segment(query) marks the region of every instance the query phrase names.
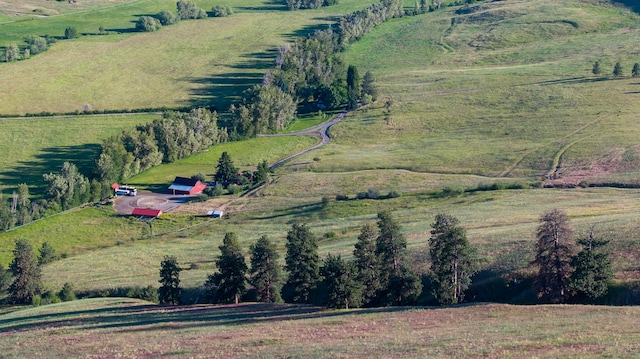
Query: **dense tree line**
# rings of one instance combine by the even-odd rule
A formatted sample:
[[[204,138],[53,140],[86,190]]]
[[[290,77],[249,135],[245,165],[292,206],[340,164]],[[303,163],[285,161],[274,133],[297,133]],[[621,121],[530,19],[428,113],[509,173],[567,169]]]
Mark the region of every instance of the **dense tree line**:
[[[352,109],[357,108],[359,102],[369,103],[375,100],[377,96],[373,75],[368,72],[361,80],[357,74],[352,66],[349,74],[340,54],[350,42],[356,41],[374,27],[393,17],[403,16],[402,2],[398,0],[385,0],[364,9],[342,17],[338,21],[335,30],[331,28],[316,32],[308,37],[296,39],[293,44],[289,44],[279,48],[275,68],[265,73],[263,83],[246,91],[240,104],[233,105],[231,109],[233,134],[240,137],[250,137],[263,132],[281,130],[293,120],[298,104],[306,110],[325,109],[334,109],[346,105]]]
[[[96,164],[96,177],[101,184],[108,184],[114,182],[120,182],[134,175],[144,171],[163,162],[171,162],[197,152],[202,151],[217,143],[225,142],[227,138],[226,129],[218,127],[216,114],[202,108],[197,108],[187,113],[168,111],[164,113],[163,117],[148,124],[137,126],[135,130],[127,130],[117,136],[111,137],[103,142],[102,149]]]

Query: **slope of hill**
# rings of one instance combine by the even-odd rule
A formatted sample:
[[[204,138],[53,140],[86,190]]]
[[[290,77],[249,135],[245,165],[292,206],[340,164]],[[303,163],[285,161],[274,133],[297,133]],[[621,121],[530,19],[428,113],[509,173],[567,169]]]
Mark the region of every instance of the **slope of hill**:
[[[139,301],[122,299],[95,299],[57,304],[0,315],[0,343],[5,358],[32,357],[93,357],[244,358],[249,357],[272,358],[400,357],[405,358],[488,358],[566,358],[635,357],[640,349],[640,337],[636,320],[640,312],[638,307],[556,306],[515,306],[484,304],[446,308],[384,308],[365,310],[331,311],[314,307],[262,304],[245,304],[234,306],[218,306],[162,307]]]

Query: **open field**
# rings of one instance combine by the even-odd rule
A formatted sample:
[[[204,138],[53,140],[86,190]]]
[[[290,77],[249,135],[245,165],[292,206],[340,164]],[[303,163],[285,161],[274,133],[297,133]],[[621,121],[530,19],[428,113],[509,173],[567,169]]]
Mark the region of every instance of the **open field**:
[[[334,358],[338,357],[467,358],[600,358],[605,357],[634,358],[640,350],[640,332],[636,318],[640,313],[639,307],[560,306],[516,306],[484,304],[446,308],[427,307],[334,311],[302,306],[255,304],[224,306],[160,307],[139,301],[123,299],[92,299],[18,311],[0,316],[0,345],[6,358],[32,357],[121,356],[125,357],[262,358]]]
[[[110,136],[118,134],[124,130],[132,128],[136,125],[148,122],[161,115],[129,115],[82,116],[39,118],[0,119],[0,132],[3,136],[0,146],[0,152],[4,154],[0,159],[0,191],[10,195],[20,183],[25,183],[29,186],[32,193],[41,194],[44,183],[42,175],[46,173],[60,171],[63,163],[68,161],[76,164],[81,172],[87,175],[91,174],[94,168],[94,162],[99,154],[102,140]]]
[[[111,237],[111,243],[105,242],[106,247],[89,252],[69,253],[74,255],[44,266],[45,282],[50,289],[61,288],[65,282],[71,282],[84,290],[100,290],[124,286],[138,286],[157,285],[159,263],[165,254],[175,255],[182,267],[191,268],[180,275],[183,285],[189,288],[198,288],[215,269],[214,262],[219,252],[218,248],[226,232],[236,232],[244,251],[262,235],[267,235],[276,242],[283,258],[287,232],[293,223],[307,223],[314,234],[319,237],[320,254],[323,258],[327,253],[338,254],[350,259],[361,226],[366,223],[374,223],[377,212],[390,209],[400,223],[409,245],[409,250],[424,270],[427,266],[429,230],[435,214],[443,212],[450,213],[460,219],[472,245],[477,248],[483,269],[491,271],[497,276],[526,270],[534,254],[535,232],[540,214],[562,203],[560,207],[568,212],[577,236],[586,236],[591,226],[595,226],[596,234],[611,240],[611,254],[617,279],[624,281],[638,279],[637,271],[640,255],[636,249],[638,244],[640,191],[611,189],[557,190],[542,190],[491,191],[450,198],[434,198],[425,194],[415,194],[387,200],[355,200],[331,202],[324,208],[318,198],[294,198],[287,196],[262,196],[237,200],[227,207],[230,218],[207,222],[195,227],[140,241],[129,241],[129,236],[136,236],[145,228],[136,227],[120,237]],[[56,242],[56,238],[43,233],[37,236],[24,232],[19,237]],[[0,237],[8,245],[17,235],[10,232]],[[228,199],[212,200],[208,208],[214,208]],[[169,217],[168,221],[180,221],[183,215],[176,213]],[[154,233],[161,233],[161,223],[154,222]],[[90,243],[92,237],[100,234],[86,234]],[[119,245],[114,245],[119,238],[123,242]]]
[[[325,27],[331,17],[358,9],[369,3],[358,0],[344,1],[338,6],[310,11],[282,11],[284,6],[258,1],[244,1],[232,4],[237,13],[228,17],[181,22],[153,33],[137,33],[132,31],[140,14],[155,14],[164,9],[175,12],[175,1],[140,0],[134,3],[98,11],[0,25],[0,31],[7,34],[2,41],[19,43],[26,34],[63,36],[66,26],[74,25],[80,33],[93,34],[70,41],[59,41],[47,51],[28,60],[11,63],[0,63],[0,82],[12,85],[0,89],[0,114],[38,113],[42,111],[61,112],[80,110],[87,103],[94,109],[115,109],[159,107],[212,106],[224,112],[249,87],[260,82],[265,68],[273,66],[276,48],[291,40],[293,36],[302,35],[318,27]],[[215,1],[202,1],[197,4],[207,10],[219,3]],[[103,26],[112,34],[97,36],[98,26]],[[34,93],[33,84],[38,84],[38,92]]]
[[[454,21],[457,26],[449,31],[452,17],[461,18],[450,10],[392,21],[369,34],[346,53],[347,62],[359,64],[362,72],[371,69],[377,75],[382,94],[377,106],[352,114],[332,129],[333,142],[276,170],[275,181],[252,197],[236,199],[225,197],[203,204],[188,205],[176,211],[175,218],[201,212],[204,207],[226,206],[231,218],[145,241],[126,242],[130,235],[110,238],[109,243],[127,242],[94,252],[76,253],[45,268],[46,279],[55,289],[68,280],[88,289],[155,284],[159,259],[165,254],[175,254],[183,264],[196,263],[196,268],[185,273],[185,286],[199,286],[212,270],[219,243],[227,230],[237,232],[245,249],[263,233],[274,237],[283,249],[286,232],[292,223],[306,222],[321,238],[321,254],[338,253],[349,256],[361,225],[374,220],[376,212],[391,209],[402,225],[411,249],[424,264],[430,223],[437,212],[448,212],[458,217],[486,261],[483,265],[499,273],[526,269],[531,256],[534,231],[541,213],[556,206],[567,211],[580,235],[595,223],[597,231],[611,239],[616,272],[620,280],[637,279],[638,252],[634,249],[638,242],[638,190],[603,189],[488,191],[459,195],[460,191],[498,182],[539,183],[558,163],[560,178],[573,169],[588,170],[611,164],[604,172],[589,171],[583,180],[635,183],[640,161],[636,155],[639,128],[633,120],[638,106],[631,100],[636,80],[589,76],[591,62],[600,59],[604,67],[633,49],[638,16],[619,8],[599,8],[583,2],[564,1],[561,6],[551,0],[538,2],[513,1],[484,4],[483,19]],[[312,138],[257,139],[245,142],[229,143],[169,165],[164,165],[133,178],[130,183],[153,189],[166,184],[176,175],[189,175],[201,172],[210,176],[221,152],[227,150],[242,169],[253,169],[259,161],[274,159],[314,142]],[[384,195],[393,190],[403,195],[396,199],[333,201],[322,207],[322,198],[342,194],[351,197],[372,187]],[[576,21],[580,26],[562,30],[550,26],[542,42],[517,29],[522,23],[555,24]],[[482,33],[482,20],[497,33],[510,33],[514,36],[486,43],[484,47],[469,49],[467,44]],[[576,60],[563,57],[559,49],[568,44]],[[110,267],[111,257],[128,264],[120,269]],[[588,54],[588,49],[600,46],[603,58]],[[389,113],[385,113],[384,100],[393,97]],[[428,62],[418,62],[421,52],[430,56]],[[453,189],[453,195],[443,195],[443,188]],[[499,57],[499,53],[519,55],[511,58]],[[607,38],[619,39],[617,47]]]

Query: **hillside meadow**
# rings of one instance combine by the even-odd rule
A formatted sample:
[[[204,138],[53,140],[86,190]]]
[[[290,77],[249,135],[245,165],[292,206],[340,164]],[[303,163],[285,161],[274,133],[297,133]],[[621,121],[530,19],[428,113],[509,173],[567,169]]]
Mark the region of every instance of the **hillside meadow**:
[[[212,306],[164,307],[129,299],[92,299],[57,304],[0,315],[0,343],[6,358],[50,356],[78,357],[93,356],[103,357],[242,358],[328,358],[367,357],[442,358],[460,357],[469,358],[600,358],[604,357],[633,358],[640,349],[639,327],[635,318],[640,315],[638,307],[558,306],[518,306],[482,304],[444,308],[423,307],[407,308],[385,308],[335,311],[305,306],[258,304],[244,304],[233,306]]]
[[[320,240],[320,253],[338,253],[349,257],[361,224],[374,221],[377,212],[391,210],[402,226],[419,266],[425,267],[430,225],[436,212],[448,212],[458,217],[485,261],[483,266],[499,275],[528,270],[537,220],[544,211],[557,207],[567,211],[581,236],[594,224],[597,232],[612,240],[612,256],[619,281],[636,280],[637,190],[601,188],[571,189],[528,189],[540,186],[550,172],[557,179],[582,169],[586,174],[578,180],[593,183],[616,181],[633,185],[637,171],[636,139],[638,128],[632,120],[636,104],[628,100],[635,85],[628,75],[622,79],[588,74],[593,60],[600,59],[604,66],[618,57],[633,61],[625,49],[633,49],[638,16],[622,8],[589,2],[515,1],[480,4],[469,13],[456,13],[456,8],[390,21],[350,47],[344,56],[347,62],[375,72],[381,92],[377,105],[352,113],[331,129],[332,141],[328,146],[297,158],[276,170],[270,184],[252,196],[236,198],[228,196],[203,204],[189,204],[171,214],[168,221],[186,222],[206,208],[225,207],[230,216],[222,221],[208,222],[180,232],[171,232],[140,241],[144,228],[128,229],[129,233],[106,236],[98,226],[93,234],[85,234],[89,243],[106,243],[104,248],[86,251],[65,247],[65,237],[39,237],[19,231],[3,236],[6,246],[4,259],[8,264],[11,240],[22,236],[38,242],[49,240],[69,256],[44,268],[48,284],[54,289],[66,282],[78,283],[80,288],[92,290],[132,285],[155,285],[158,263],[164,254],[177,255],[181,263],[193,268],[185,273],[185,284],[197,288],[212,271],[218,245],[227,230],[237,232],[245,249],[263,233],[273,237],[283,250],[285,236],[292,223],[308,223]],[[315,142],[312,138],[259,139],[225,144],[172,164],[164,165],[131,179],[131,183],[148,188],[161,188],[176,175],[212,174],[219,154],[227,149],[242,169],[252,169],[261,159],[271,161]],[[383,196],[393,190],[402,196],[394,199],[356,200],[356,194],[373,188]],[[523,189],[503,191],[476,191],[497,183]],[[537,24],[544,37],[526,37],[529,23]],[[572,57],[564,57],[559,49],[571,43]],[[505,35],[499,38],[485,37],[486,28]],[[331,199],[343,194],[351,200],[322,202],[323,197]],[[590,55],[588,50],[600,46],[602,58]],[[470,47],[471,39],[484,39],[483,46]],[[620,43],[616,48],[607,36],[616,36]],[[511,52],[511,58],[497,56]]]
[[[0,150],[4,155],[0,160],[0,189],[5,195],[9,195],[22,183],[26,183],[33,194],[42,195],[44,185],[43,174],[60,171],[63,163],[68,161],[76,164],[82,173],[89,176],[94,169],[95,161],[100,152],[100,143],[106,138],[120,133],[124,130],[133,128],[137,125],[149,122],[161,115],[133,114],[121,115],[73,116],[26,118],[10,118],[0,119],[0,131],[3,135],[3,139],[0,143]]]

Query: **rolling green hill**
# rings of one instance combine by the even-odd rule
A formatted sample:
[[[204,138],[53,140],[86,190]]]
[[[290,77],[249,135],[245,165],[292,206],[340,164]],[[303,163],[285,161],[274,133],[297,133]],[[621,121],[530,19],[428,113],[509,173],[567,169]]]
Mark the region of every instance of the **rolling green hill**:
[[[176,255],[181,265],[191,268],[183,273],[184,286],[198,288],[212,271],[225,232],[236,232],[244,249],[265,233],[284,251],[285,234],[293,223],[306,223],[320,239],[320,252],[350,256],[361,225],[374,222],[376,213],[389,209],[400,222],[417,268],[428,269],[427,243],[434,214],[446,212],[458,217],[482,259],[482,277],[502,283],[497,293],[476,292],[475,300],[498,300],[508,278],[529,276],[536,228],[541,213],[555,207],[567,211],[578,236],[585,236],[591,227],[610,241],[617,288],[632,288],[638,281],[639,170],[638,79],[631,77],[630,68],[640,60],[637,40],[640,30],[640,16],[629,9],[599,1],[561,0],[506,0],[452,8],[389,21],[349,47],[344,55],[345,62],[374,73],[381,92],[377,104],[350,114],[331,129],[332,141],[326,146],[295,159],[275,171],[272,182],[252,196],[228,197],[182,207],[166,220],[175,224],[167,233],[141,241],[140,227],[124,228],[127,233],[101,231],[117,222],[95,220],[95,232],[82,232],[72,240],[92,243],[91,249],[73,249],[64,235],[45,228],[51,220],[38,222],[42,232],[12,232],[0,234],[6,264],[13,239],[24,236],[37,244],[48,239],[69,256],[44,267],[47,289],[59,289],[65,281],[75,283],[79,290],[96,291],[122,286],[157,285],[158,263],[164,254]],[[347,3],[338,8],[296,12],[245,10],[229,18],[187,22],[150,34],[120,34],[56,44],[49,52],[25,62],[0,66],[0,76],[15,76],[11,82],[20,83],[32,71],[35,77],[62,65],[71,53],[82,60],[69,80],[78,93],[35,99],[25,97],[31,87],[16,85],[17,96],[0,103],[0,112],[22,112],[40,108],[75,109],[88,101],[96,108],[199,104],[227,105],[248,85],[259,81],[277,46],[295,33],[327,22],[326,16],[363,4]],[[431,310],[372,312],[374,322],[390,321],[385,315],[418,315],[425,330],[413,341],[411,334],[382,339],[362,334],[379,352],[409,356],[515,356],[524,351],[540,357],[577,356],[630,356],[637,351],[636,338],[627,334],[634,308],[566,307],[514,307],[490,306],[439,309],[439,324],[429,328]],[[183,171],[210,173],[217,154],[228,147],[237,150],[240,165],[249,167],[267,153],[273,157],[308,144],[312,140],[282,140],[274,153],[263,139],[224,145],[174,164],[163,165],[134,179],[135,184],[152,187]],[[354,347],[325,335],[333,330],[341,332],[357,321],[350,312],[322,312],[316,319],[322,326],[320,346],[295,350],[300,357],[320,357],[342,352],[360,356],[370,355],[365,347]],[[248,344],[241,339],[265,330],[253,322],[228,335],[228,346],[210,350],[265,349],[265,356],[290,352],[293,344],[277,336],[264,336]],[[181,320],[116,318],[112,326],[135,327],[126,335],[153,336],[170,327],[185,331],[185,338],[199,342],[200,325]],[[172,229],[187,225],[196,212],[224,205],[229,217],[176,232]],[[623,294],[615,291],[604,300],[608,303],[637,302],[637,286]],[[371,189],[383,195],[396,190],[399,198],[356,200],[356,194]],[[450,336],[438,336],[463,327],[470,339],[457,347]],[[43,94],[58,93],[64,76],[43,82]],[[570,334],[548,329],[550,321],[558,316]],[[211,324],[203,329],[215,344],[222,327]],[[287,331],[308,328],[309,321],[286,321]],[[172,353],[198,356],[177,341]],[[616,78],[609,74],[619,60],[625,76]],[[604,72],[597,76],[590,73],[595,60],[600,62]],[[97,76],[87,83],[77,79],[95,72]],[[149,354],[163,350],[149,340]],[[127,341],[127,336],[102,332],[97,333]],[[74,217],[62,215],[60,220],[73,226]],[[204,26],[227,20],[223,29]],[[98,59],[99,52],[112,54],[113,60]],[[606,343],[621,342],[615,353]],[[350,197],[347,201],[333,201],[338,194]],[[27,349],[16,344],[10,348],[17,353]],[[69,341],[81,330],[70,328]],[[516,337],[515,342],[504,343],[504,336]],[[495,324],[475,326],[476,320]],[[418,338],[434,338],[432,342],[420,342]],[[238,324],[235,318],[220,325]],[[31,328],[16,318],[16,325]],[[607,313],[605,319],[592,313]]]

